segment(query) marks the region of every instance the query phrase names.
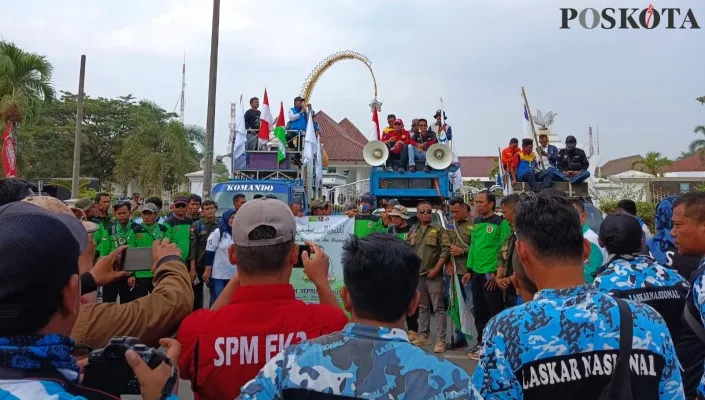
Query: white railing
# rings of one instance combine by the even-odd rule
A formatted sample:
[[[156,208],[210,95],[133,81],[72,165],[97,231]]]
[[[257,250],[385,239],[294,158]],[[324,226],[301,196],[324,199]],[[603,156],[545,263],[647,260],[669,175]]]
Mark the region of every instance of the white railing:
[[[343,185],[336,186],[329,189],[329,193],[332,193],[332,199],[335,204],[344,205],[357,203],[362,195],[370,191],[370,184],[369,179],[365,179]]]

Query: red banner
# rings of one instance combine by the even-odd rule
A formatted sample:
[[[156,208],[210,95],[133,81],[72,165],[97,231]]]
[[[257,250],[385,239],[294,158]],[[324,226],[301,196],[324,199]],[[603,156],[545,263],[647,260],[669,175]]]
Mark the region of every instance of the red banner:
[[[14,137],[12,135],[12,127],[11,123],[6,123],[6,127],[2,136],[2,159],[5,178],[13,178],[17,176],[15,145]]]

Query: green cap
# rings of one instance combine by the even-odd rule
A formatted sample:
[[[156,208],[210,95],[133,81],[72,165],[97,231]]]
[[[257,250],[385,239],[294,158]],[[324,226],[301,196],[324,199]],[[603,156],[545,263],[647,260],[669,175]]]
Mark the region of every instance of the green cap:
[[[84,212],[89,210],[92,205],[93,207],[94,201],[92,200],[87,198],[83,198],[78,200],[77,200],[75,204],[75,208],[77,208],[83,210]]]

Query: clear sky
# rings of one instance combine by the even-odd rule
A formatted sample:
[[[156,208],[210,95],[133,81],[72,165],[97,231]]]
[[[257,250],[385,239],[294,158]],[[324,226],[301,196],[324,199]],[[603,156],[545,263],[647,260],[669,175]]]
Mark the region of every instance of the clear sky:
[[[569,31],[560,30],[560,7],[642,7],[649,4],[607,1],[501,0],[456,0],[440,2],[409,0],[360,1],[342,0],[264,1],[222,0],[216,120],[216,153],[226,153],[230,103],[240,97],[262,96],[266,85],[275,117],[281,100],[288,109],[310,71],[327,55],[343,49],[354,49],[370,58],[377,80],[383,115],[392,112],[409,122],[413,117],[431,117],[443,98],[449,124],[453,125],[458,155],[496,155],[498,146],[505,146],[509,138],[522,136],[521,85],[526,88],[531,108],[558,112],[553,128],[560,136],[575,135],[579,143],[586,142],[588,126],[599,127],[602,160],[654,151],[676,158],[694,137],[693,126],[705,123],[705,109],[694,98],[705,95],[705,3],[688,0],[669,2],[668,7],[692,8],[701,30],[585,30],[577,26]],[[46,55],[55,67],[54,79],[57,89],[77,91],[80,54],[87,54],[86,94],[109,97],[132,93],[135,97],[151,99],[170,111],[176,109],[181,87],[182,57],[186,52],[186,122],[205,127],[212,9],[211,0],[125,0],[117,2],[80,0],[31,0],[4,4],[0,16],[0,35],[26,49]],[[337,120],[348,117],[366,134],[371,127],[369,104],[373,96],[371,77],[363,65],[349,60],[333,67],[321,78],[311,99],[314,108],[323,110]]]

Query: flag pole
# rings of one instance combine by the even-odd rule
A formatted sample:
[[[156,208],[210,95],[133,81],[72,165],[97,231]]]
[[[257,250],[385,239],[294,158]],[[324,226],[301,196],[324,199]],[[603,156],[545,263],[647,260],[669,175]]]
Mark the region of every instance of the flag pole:
[[[526,95],[524,87],[522,85],[522,95],[527,112],[532,132],[534,140],[534,149],[536,152],[536,148],[539,144],[538,137],[535,128],[532,115]],[[542,168],[540,169],[544,169],[543,160],[539,154],[537,158],[537,164]]]

